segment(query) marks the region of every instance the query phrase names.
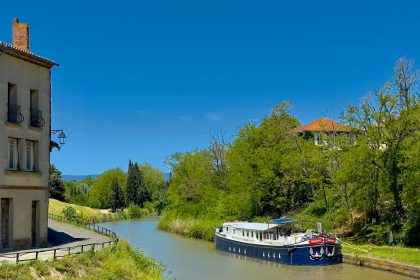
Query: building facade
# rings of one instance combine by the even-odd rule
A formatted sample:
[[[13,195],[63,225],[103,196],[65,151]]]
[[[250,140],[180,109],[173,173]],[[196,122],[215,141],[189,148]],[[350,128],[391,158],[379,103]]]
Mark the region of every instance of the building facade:
[[[49,192],[48,188],[50,151],[51,98],[51,69],[58,64],[31,53],[29,47],[29,25],[20,23],[16,18],[13,22],[13,44],[8,44],[0,41],[0,251],[25,249],[45,246],[48,242],[48,204]]]

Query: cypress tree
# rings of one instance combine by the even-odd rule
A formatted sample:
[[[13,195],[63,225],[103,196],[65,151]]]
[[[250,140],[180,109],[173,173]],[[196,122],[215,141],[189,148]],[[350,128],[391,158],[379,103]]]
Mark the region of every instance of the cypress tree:
[[[139,179],[140,174],[137,164],[133,164],[130,160],[129,163],[127,180],[126,199],[127,205],[132,204],[130,203],[135,203],[137,204],[138,199]]]
[[[122,209],[124,206],[124,197],[123,192],[121,188],[118,183],[117,179],[115,179],[112,181],[111,190],[109,196],[108,202],[109,206],[110,207],[112,212],[114,212],[118,209]]]

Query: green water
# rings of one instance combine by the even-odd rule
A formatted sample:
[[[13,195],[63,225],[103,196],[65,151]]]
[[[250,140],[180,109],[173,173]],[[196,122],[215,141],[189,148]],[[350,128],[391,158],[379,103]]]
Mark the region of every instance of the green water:
[[[212,242],[192,239],[158,230],[158,218],[151,218],[134,221],[125,221],[103,224],[108,228],[119,234],[122,238],[128,240],[132,245],[140,248],[165,266],[167,278],[185,280],[213,280],[217,279],[228,280],[276,279],[295,280],[330,280],[334,279],[347,280],[359,279],[366,280],[384,280],[413,279],[411,278],[376,270],[343,264],[324,267],[307,267],[282,265],[255,259],[237,256],[227,253],[216,251]]]

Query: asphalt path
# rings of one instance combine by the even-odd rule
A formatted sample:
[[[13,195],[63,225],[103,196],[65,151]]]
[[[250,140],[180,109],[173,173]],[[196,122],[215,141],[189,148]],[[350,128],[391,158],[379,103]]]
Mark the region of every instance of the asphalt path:
[[[61,249],[56,251],[56,257],[60,258],[70,254],[83,252],[82,251],[81,245],[86,245],[83,249],[83,251],[87,251],[93,248],[93,245],[89,246],[90,244],[107,242],[112,240],[105,236],[83,228],[68,224],[62,223],[49,219],[48,222],[48,238],[49,246],[44,248],[15,251],[0,253],[0,261],[16,262],[16,254],[19,253],[19,260],[29,260],[34,259],[38,250],[38,259],[48,259],[54,257],[53,249]],[[95,245],[95,250],[101,249],[103,246]],[[79,247],[72,248],[76,246]],[[52,251],[45,251],[50,250]]]

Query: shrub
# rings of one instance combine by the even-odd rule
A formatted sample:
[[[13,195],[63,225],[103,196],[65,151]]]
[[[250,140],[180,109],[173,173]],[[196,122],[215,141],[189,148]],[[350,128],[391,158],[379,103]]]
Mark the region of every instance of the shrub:
[[[73,220],[77,219],[77,214],[75,208],[74,208],[70,206],[66,206],[62,211],[63,214],[65,218],[70,219],[68,220]]]
[[[145,210],[141,208],[137,205],[132,203],[132,204],[129,205],[128,210],[129,217],[133,219],[140,218],[146,214],[147,214]]]
[[[385,225],[372,225],[374,226],[369,226],[367,229],[368,234],[367,235],[368,241],[374,244],[379,245],[383,245],[388,243],[389,236],[390,232],[389,226]]]

